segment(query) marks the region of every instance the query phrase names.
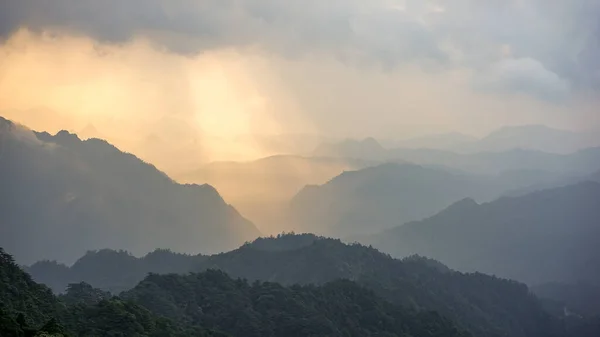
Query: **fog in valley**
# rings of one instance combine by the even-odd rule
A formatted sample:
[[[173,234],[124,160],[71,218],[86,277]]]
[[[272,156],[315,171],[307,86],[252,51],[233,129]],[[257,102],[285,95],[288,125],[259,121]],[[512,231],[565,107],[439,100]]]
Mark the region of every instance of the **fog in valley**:
[[[252,0],[78,0],[0,0],[0,261],[0,335],[29,331],[66,336],[140,335],[197,336],[365,336],[446,336],[583,337],[600,335],[600,40],[600,3],[584,0],[551,3],[539,0],[371,0],[300,1]],[[146,320],[131,329],[98,319],[108,313]],[[264,304],[262,294],[275,292],[268,283],[246,283],[254,280],[275,282],[284,290]],[[331,313],[338,311],[349,315],[352,326]],[[219,300],[234,293],[240,303]]]

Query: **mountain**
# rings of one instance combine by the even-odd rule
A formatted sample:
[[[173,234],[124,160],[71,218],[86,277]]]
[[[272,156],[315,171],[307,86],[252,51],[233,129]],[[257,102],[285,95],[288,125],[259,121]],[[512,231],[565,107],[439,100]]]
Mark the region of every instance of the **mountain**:
[[[231,252],[212,256],[199,265],[199,270],[218,268],[235,277],[242,277],[251,281],[258,280],[288,284],[322,284],[338,279],[353,280],[393,303],[418,310],[433,310],[453,320],[476,336],[549,336],[558,331],[557,322],[543,312],[536,299],[530,295],[525,285],[480,274],[464,274],[451,271],[428,259],[416,258],[396,260],[374,249],[355,244],[347,245],[338,240],[303,236],[284,236],[251,243]],[[284,251],[278,241],[283,239],[293,248]],[[303,244],[290,244],[296,238]]]
[[[371,160],[381,160],[385,158],[387,150],[380,145],[374,138],[369,137],[362,140],[349,139],[339,142],[335,142],[321,143],[313,152],[313,156],[322,157],[332,157],[349,158]]]
[[[477,141],[478,139],[474,137],[460,133],[453,132],[451,133],[447,133],[430,135],[405,139],[393,142],[393,147],[415,149],[425,149],[448,150],[452,151],[471,144]]]
[[[397,306],[383,300],[370,291],[349,280],[336,280],[318,287],[313,285],[285,287],[277,283],[255,282],[250,285],[247,281],[235,280],[220,271],[210,270],[200,274],[178,275],[150,275],[133,289],[121,295],[124,298],[139,303],[152,311],[182,324],[200,324],[238,336],[258,337],[269,336],[433,336],[447,337],[471,335],[458,329],[453,323],[434,312],[414,311]]]
[[[587,316],[600,316],[600,286],[583,283],[570,284],[553,282],[541,284],[531,287],[532,291],[539,297],[554,300],[561,304],[566,312],[572,315]]]
[[[69,263],[89,249],[124,248],[137,255],[145,254],[157,247],[174,247],[178,250],[193,253],[225,251],[259,235],[256,227],[225,202],[214,188],[208,185],[179,185],[152,166],[118,149],[104,141],[96,139],[81,141],[76,135],[63,131],[56,134],[36,133],[4,119],[0,119],[0,191],[0,244],[12,252],[19,263],[28,264],[41,259],[50,259]]]
[[[440,166],[480,174],[497,174],[504,171],[519,170],[540,170],[563,174],[577,174],[582,175],[597,171],[600,166],[600,147],[588,148],[567,154],[555,154],[533,150],[515,149],[497,152],[481,152],[461,154],[455,152],[429,149],[406,149],[398,148],[388,150],[387,155],[388,161],[410,162],[421,165],[434,166]]]
[[[446,150],[458,153],[502,152],[519,149],[552,153],[569,154],[590,147],[600,146],[600,139],[595,132],[579,132],[557,129],[542,125],[517,125],[515,126],[505,126],[493,131],[482,138],[478,138],[458,133],[447,133],[406,139],[394,142],[394,147],[410,149],[423,149]]]
[[[331,157],[362,159],[383,163],[388,162],[393,162],[402,164],[409,163],[425,166],[441,167],[479,174],[497,174],[504,171],[523,170],[540,170],[563,174],[577,174],[582,175],[597,171],[600,166],[600,146],[593,142],[588,143],[593,147],[578,148],[571,152],[561,153],[545,152],[534,148],[513,146],[499,147],[494,148],[476,145],[469,145],[470,149],[445,149],[439,147],[433,148],[421,148],[397,147],[388,149],[382,148],[375,140],[367,141],[348,140],[341,143],[331,143],[323,144],[314,153]]]
[[[563,317],[553,317],[543,311],[542,305],[529,291],[524,284],[481,274],[465,274],[453,271],[436,261],[416,256],[400,260],[394,259],[374,249],[356,244],[348,245],[340,241],[307,234],[299,235],[286,234],[275,237],[257,239],[233,251],[199,259],[190,271],[197,272],[218,269],[234,277],[239,277],[250,281],[275,282],[292,289],[299,289],[295,284],[329,287],[343,292],[346,282],[336,283],[339,279],[352,281],[393,304],[416,312],[435,311],[455,322],[459,328],[467,330],[475,336],[563,336]],[[246,299],[247,293],[254,291],[243,283],[233,283],[217,274],[217,280],[204,280],[205,276],[193,275],[188,276],[152,275],[123,295],[157,313],[178,321],[182,319],[188,321],[205,313],[206,302],[213,304],[209,289],[241,289],[242,293],[219,302],[218,308],[231,302],[232,308],[225,310],[237,312],[237,308],[244,307],[254,311],[256,305]],[[119,274],[108,272],[97,273],[95,277],[106,284],[112,281],[118,284],[122,278]],[[87,259],[87,270],[106,270],[106,264]],[[285,288],[271,283],[275,298],[285,298]],[[207,283],[213,286],[196,288],[196,282]],[[130,259],[124,254],[114,254],[124,261]],[[168,285],[181,289],[176,292],[164,288]],[[275,312],[288,310],[271,305]],[[123,262],[112,261],[115,265],[122,266]],[[290,306],[295,307],[295,301],[288,301]],[[202,312],[197,311],[198,306],[202,307]],[[309,305],[321,306],[317,302]],[[263,288],[259,285],[256,291]]]
[[[176,324],[170,320],[152,313],[137,303],[116,297],[83,283],[69,285],[67,293],[59,297],[54,296],[48,288],[33,281],[30,276],[18,267],[11,256],[0,247],[0,336],[7,337],[33,336],[40,337],[97,336],[171,336],[226,337],[229,336],[197,325],[187,324]]]
[[[600,272],[595,266],[600,265],[600,210],[597,205],[600,198],[600,184],[596,182],[583,182],[578,184],[554,189],[540,191],[520,197],[504,197],[490,203],[478,204],[473,199],[465,199],[456,203],[439,213],[425,220],[409,223],[361,240],[397,257],[419,254],[437,259],[451,267],[465,271],[479,271],[519,280],[533,285],[551,282],[572,284],[581,282],[600,286]]]
[[[0,249],[0,332],[2,336],[197,336],[360,336],[398,336],[467,337],[471,335],[458,329],[454,323],[434,312],[416,311],[391,304],[367,289],[349,280],[338,280],[319,286],[314,285],[285,287],[275,283],[255,282],[251,285],[246,281],[231,278],[223,272],[211,270],[199,274],[177,275],[149,275],[134,288],[118,297],[114,297],[85,283],[70,284],[66,294],[56,298],[45,286],[36,283],[13,262],[12,257]]]
[[[278,155],[247,162],[216,162],[206,165],[199,169],[176,177],[179,182],[200,183],[208,183],[217,188],[224,198],[233,204],[242,214],[258,224],[263,233],[281,232],[287,221],[285,210],[290,199],[307,184],[321,184],[346,170],[362,168],[372,164],[368,161],[339,158],[315,157],[306,157],[287,155]]]
[[[551,153],[561,153],[566,154],[580,150],[589,147],[600,145],[600,139],[595,135],[591,133],[583,133],[551,128],[543,125],[521,125],[519,126],[508,126],[500,128],[474,143],[462,147],[463,150],[474,152],[489,151],[504,151],[516,148],[534,150]]]
[[[389,163],[356,171],[345,172],[323,185],[305,187],[291,201],[290,212],[297,230],[342,237],[372,233],[410,221],[419,220],[432,215],[456,201],[466,197],[470,197],[486,201],[499,196],[502,192],[522,186],[526,186],[539,182],[545,182],[554,177],[551,173],[536,171],[513,171],[494,176],[473,175],[462,172],[455,172],[445,169],[406,164],[401,165]]]
[[[600,171],[591,174],[579,175],[561,175],[550,177],[543,182],[540,182],[530,185],[525,184],[524,186],[505,192],[502,196],[513,197],[522,196],[528,194],[538,191],[557,188],[575,184],[587,181],[598,182],[600,183]]]
[[[36,281],[47,285],[56,293],[63,293],[71,283],[84,282],[94,287],[116,294],[132,288],[150,273],[158,274],[181,273],[186,273],[193,270],[206,256],[181,254],[163,249],[158,249],[140,258],[136,257],[125,251],[118,251],[106,249],[95,251],[89,251],[70,267],[53,261],[45,260],[37,262],[25,269]]]

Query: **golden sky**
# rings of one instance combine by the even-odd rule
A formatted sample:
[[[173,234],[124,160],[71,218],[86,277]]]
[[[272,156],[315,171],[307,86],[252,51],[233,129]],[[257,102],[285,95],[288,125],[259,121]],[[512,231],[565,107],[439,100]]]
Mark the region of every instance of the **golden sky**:
[[[539,0],[475,3],[470,0],[441,1],[336,1],[326,4],[316,1],[280,3],[268,0],[222,2],[214,1],[85,2],[77,8],[68,0],[44,2],[31,0],[0,5],[0,11],[11,16],[0,33],[0,114],[37,130],[55,132],[63,128],[87,136],[98,136],[169,171],[188,169],[213,160],[248,160],[287,151],[307,151],[319,136],[339,138],[373,136],[384,140],[455,131],[481,136],[503,125],[540,124],[579,131],[600,127],[598,86],[600,75],[596,76],[591,13],[599,8],[565,4],[547,7]],[[291,137],[284,146],[275,146],[269,141],[282,135]],[[511,26],[502,26],[508,18],[496,13],[510,13]],[[579,39],[573,39],[570,32],[579,32]],[[560,18],[563,26],[553,24]]]

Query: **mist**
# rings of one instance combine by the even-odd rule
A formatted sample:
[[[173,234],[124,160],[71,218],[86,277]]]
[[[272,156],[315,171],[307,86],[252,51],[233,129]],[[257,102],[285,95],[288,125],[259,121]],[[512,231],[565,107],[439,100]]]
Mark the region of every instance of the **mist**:
[[[0,336],[291,336],[600,337],[600,2],[592,0],[553,1],[529,0],[0,0]]]
[[[542,124],[561,129],[588,131],[598,127],[598,102],[597,25],[592,17],[599,7],[587,1],[548,6],[538,1],[521,2],[419,1],[338,1],[327,5],[312,1],[301,6],[296,1],[284,6],[272,1],[202,1],[152,2],[128,1],[121,4],[63,1],[51,5],[34,0],[2,5],[3,13],[13,13],[0,32],[4,39],[0,51],[0,110],[4,116],[38,129],[54,132],[64,129],[90,137],[103,138],[175,175],[212,161],[256,159],[275,154],[307,153],[317,139],[374,138],[395,140],[456,131],[479,138],[504,125]],[[288,139],[303,134],[310,145],[296,144]],[[278,138],[278,145],[264,140]],[[120,8],[117,16],[110,8]]]

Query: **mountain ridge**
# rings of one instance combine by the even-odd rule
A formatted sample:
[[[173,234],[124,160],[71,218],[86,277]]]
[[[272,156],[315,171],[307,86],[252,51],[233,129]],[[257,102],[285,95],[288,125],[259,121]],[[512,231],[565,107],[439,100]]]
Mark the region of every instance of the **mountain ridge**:
[[[519,197],[502,197],[494,201],[480,204],[459,202],[426,219],[408,223],[361,240],[397,257],[418,254],[438,259],[453,268],[465,271],[476,270],[522,281],[532,285],[549,282],[559,282],[576,283],[580,281],[600,284],[600,275],[588,266],[599,262],[594,252],[600,232],[597,220],[600,219],[600,212],[597,208],[597,202],[600,198],[600,182],[585,181],[572,185],[534,192]]]
[[[158,246],[172,246],[193,253],[224,251],[260,235],[255,226],[224,200],[215,188],[209,185],[179,185],[154,166],[120,150],[104,140],[92,139],[82,141],[74,134],[62,130],[53,136],[45,132],[37,133],[4,119],[0,131],[2,158],[0,162],[0,180],[6,188],[0,189],[0,210],[4,215],[0,238],[0,243],[12,251],[19,262],[30,263],[43,257],[69,262],[87,250],[110,247],[127,249],[137,254],[143,254]],[[68,241],[60,234],[64,231],[79,239]],[[35,249],[25,249],[26,243]],[[34,207],[37,212],[29,212]],[[54,249],[57,244],[62,249]]]

